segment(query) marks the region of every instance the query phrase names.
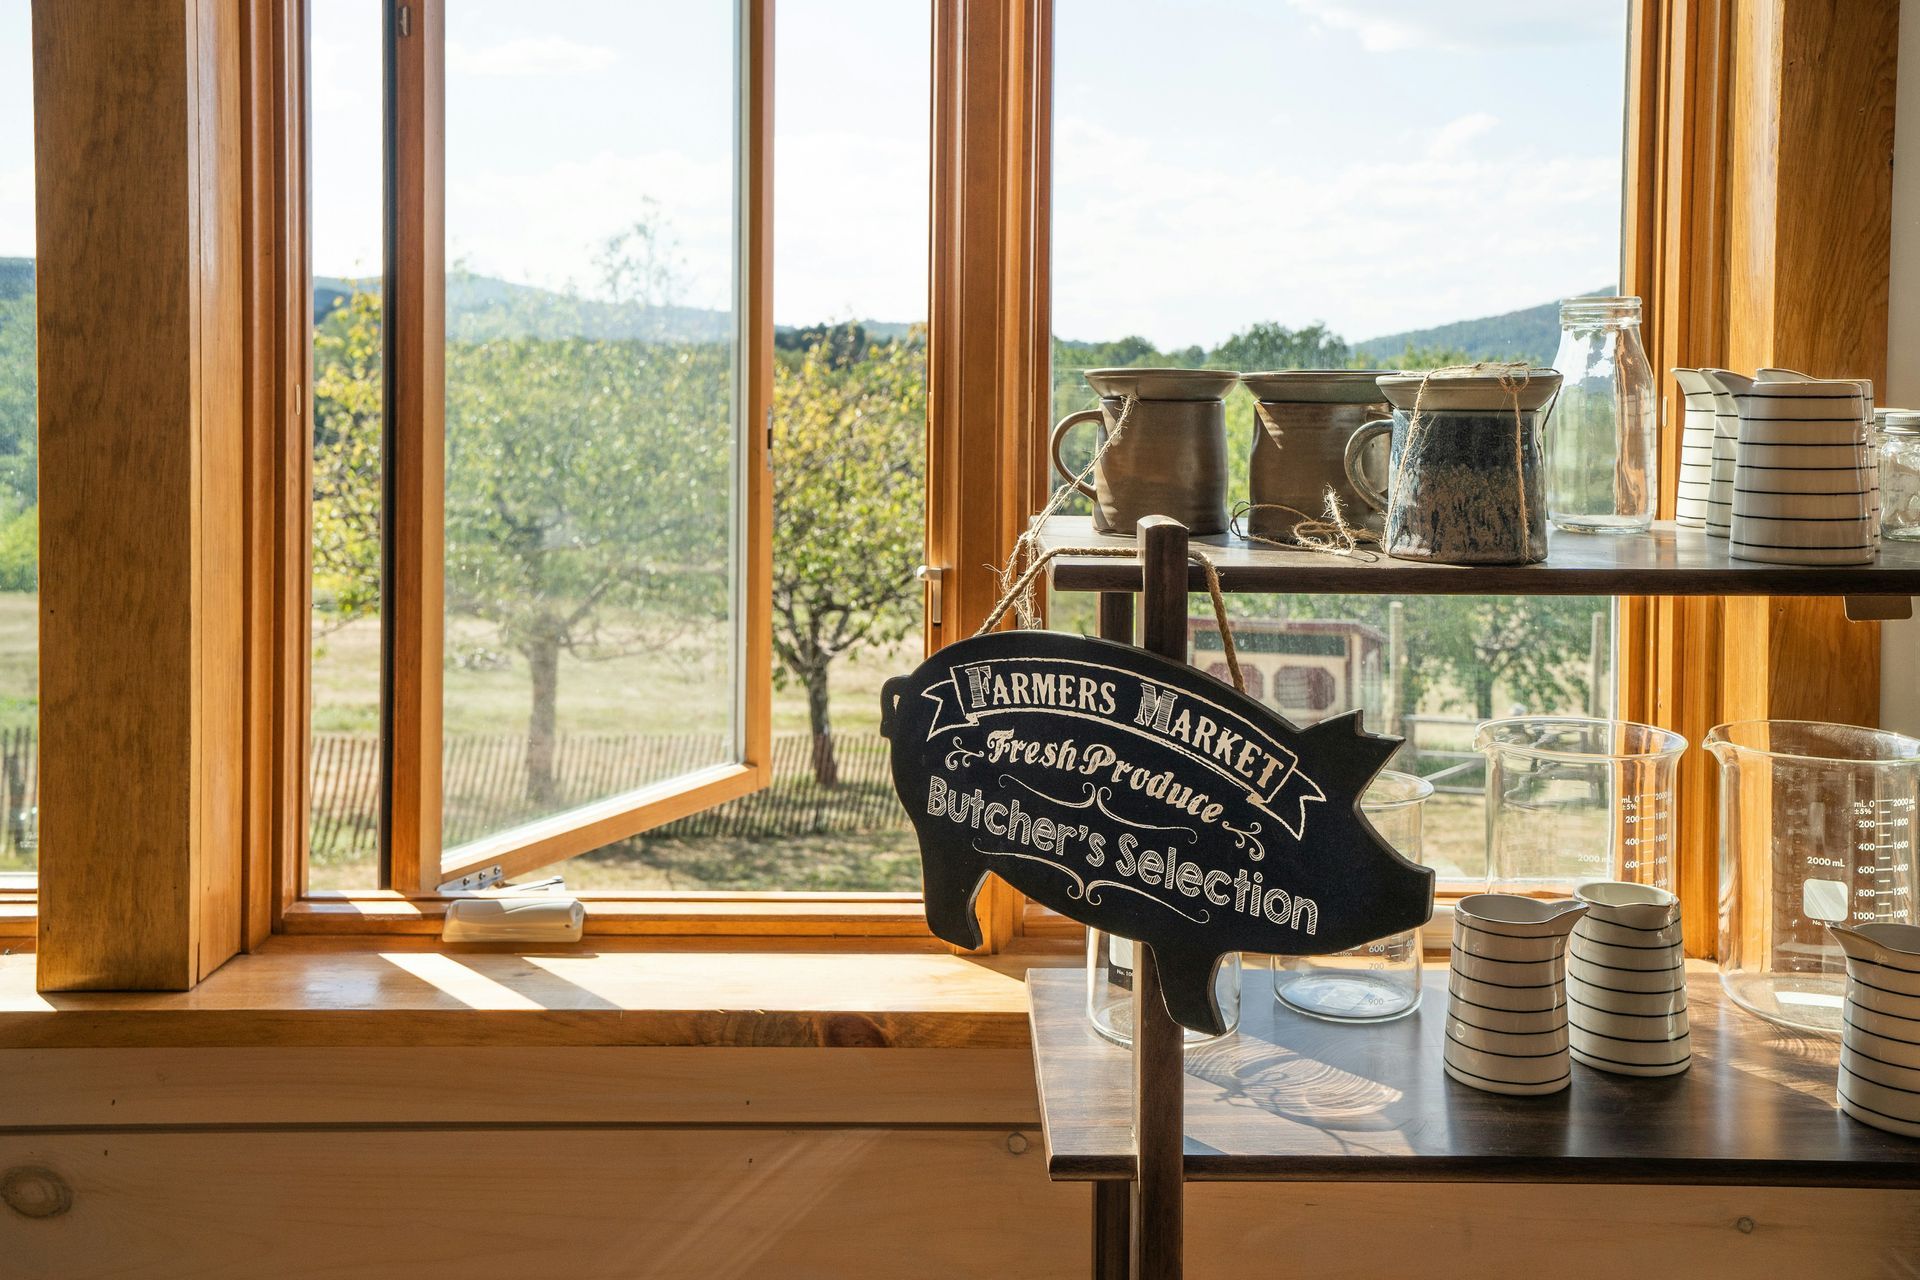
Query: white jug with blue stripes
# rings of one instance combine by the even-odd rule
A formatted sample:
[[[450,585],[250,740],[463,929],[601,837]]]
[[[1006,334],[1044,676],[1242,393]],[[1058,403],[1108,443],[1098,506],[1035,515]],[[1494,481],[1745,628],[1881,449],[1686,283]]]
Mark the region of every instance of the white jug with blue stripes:
[[[1828,926],[1846,956],[1843,1038],[1839,1064],[1838,1089],[1840,1110],[1856,1120],[1885,1131],[1920,1138],[1920,925],[1869,923],[1852,927]]]

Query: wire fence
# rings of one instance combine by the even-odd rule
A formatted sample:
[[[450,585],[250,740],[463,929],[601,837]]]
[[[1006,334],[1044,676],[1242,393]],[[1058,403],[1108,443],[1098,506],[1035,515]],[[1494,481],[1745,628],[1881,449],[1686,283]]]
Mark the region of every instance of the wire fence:
[[[552,798],[538,803],[530,798],[527,741],[519,735],[479,735],[448,738],[443,755],[443,837],[449,847],[551,814],[727,761],[728,740],[721,734],[562,735],[554,743]],[[816,738],[811,733],[775,734],[771,746],[772,779],[767,788],[657,828],[654,835],[684,838],[807,835],[905,829],[906,817],[893,794],[888,769],[888,745],[878,734],[833,734],[830,745],[838,776],[833,786],[821,784],[815,773]],[[357,857],[377,847],[381,753],[377,734],[320,733],[312,742],[310,838],[314,855],[324,860]]]
[[[722,762],[727,758],[727,739],[720,734],[563,735],[555,741],[552,802],[538,805],[528,798],[527,739],[518,735],[473,735],[447,739],[443,759],[443,838],[451,847],[528,821]],[[654,835],[681,838],[773,837],[906,830],[908,820],[893,793],[888,770],[888,743],[876,733],[833,735],[830,742],[838,779],[831,787],[818,781],[814,767],[816,740],[811,733],[787,733],[772,738],[772,780],[766,788],[657,828]],[[379,737],[370,733],[317,733],[312,738],[310,834],[313,855],[323,861],[367,857],[377,848],[381,766]],[[1398,766],[1430,777],[1443,793],[1477,794],[1481,788],[1480,757],[1463,738],[1476,722],[1471,717],[1413,716],[1404,724],[1409,743]],[[31,727],[0,731],[0,851],[15,855],[38,850],[37,735]]]

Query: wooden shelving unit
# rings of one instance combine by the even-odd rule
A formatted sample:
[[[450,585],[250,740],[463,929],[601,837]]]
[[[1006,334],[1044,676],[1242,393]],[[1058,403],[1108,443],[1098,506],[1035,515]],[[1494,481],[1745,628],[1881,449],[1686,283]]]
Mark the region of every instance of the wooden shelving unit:
[[[1609,1182],[1920,1188],[1920,1144],[1856,1124],[1835,1107],[1836,1044],[1783,1031],[1733,1006],[1703,969],[1692,979],[1694,1066],[1666,1080],[1613,1077],[1576,1065],[1572,1089],[1544,1098],[1511,1098],[1473,1091],[1444,1077],[1440,1042],[1446,997],[1443,975],[1430,975],[1422,1009],[1395,1024],[1344,1027],[1277,1010],[1263,989],[1248,990],[1236,1035],[1180,1057],[1180,1033],[1156,999],[1136,999],[1135,1054],[1101,1041],[1086,1024],[1082,972],[1032,972],[1027,980],[1050,1175],[1094,1186],[1094,1276],[1161,1280],[1179,1274],[1180,1182],[1294,1180]],[[1187,561],[1189,546],[1212,559],[1225,591],[1239,593],[1838,596],[1854,619],[1907,617],[1920,590],[1920,544],[1886,542],[1875,564],[1839,567],[1770,565],[1731,559],[1726,542],[1662,521],[1647,535],[1550,535],[1548,561],[1530,566],[1458,566],[1270,548],[1231,535],[1192,539],[1170,521],[1135,538],[1096,534],[1088,517],[1052,517],[1038,531],[1042,551],[1083,547],[1136,549],[1134,557],[1056,555],[1048,567],[1054,591],[1098,593],[1101,637],[1134,643],[1134,593],[1142,593],[1144,647],[1184,656],[1188,592],[1206,590],[1204,569]],[[1140,948],[1136,994],[1156,991],[1150,953]]]

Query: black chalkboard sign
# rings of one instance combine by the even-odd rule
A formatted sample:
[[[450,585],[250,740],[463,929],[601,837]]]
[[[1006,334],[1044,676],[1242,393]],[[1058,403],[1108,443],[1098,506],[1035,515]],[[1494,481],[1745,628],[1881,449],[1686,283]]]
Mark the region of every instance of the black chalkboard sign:
[[[1399,741],[1364,732],[1358,711],[1303,730],[1213,677],[1138,648],[1074,635],[1032,630],[992,633],[953,644],[882,690],[882,731],[890,740],[894,783],[920,838],[927,919],[934,934],[959,946],[981,945],[974,901],[989,871],[1073,920],[1148,944],[1159,963],[1169,1014],[1184,1026],[1217,1033],[1225,1028],[1214,998],[1213,972],[1227,953],[1328,954],[1415,927],[1431,915],[1433,872],[1403,859],[1373,831],[1356,805]]]

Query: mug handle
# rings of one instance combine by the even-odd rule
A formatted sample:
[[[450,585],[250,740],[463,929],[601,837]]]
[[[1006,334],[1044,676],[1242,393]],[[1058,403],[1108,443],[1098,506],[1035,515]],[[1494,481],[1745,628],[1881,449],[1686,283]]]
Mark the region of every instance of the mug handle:
[[[1369,506],[1380,512],[1387,511],[1388,501],[1386,492],[1378,488],[1365,478],[1361,469],[1361,455],[1370,441],[1377,435],[1391,433],[1393,425],[1392,418],[1369,421],[1357,429],[1349,438],[1344,452],[1344,464],[1347,477],[1353,488]]]
[[[1081,493],[1090,499],[1098,500],[1098,494],[1063,463],[1060,452],[1065,435],[1073,426],[1083,422],[1102,421],[1105,415],[1101,409],[1095,408],[1071,413],[1055,424],[1050,433],[1050,453],[1053,464],[1059,475]]]

